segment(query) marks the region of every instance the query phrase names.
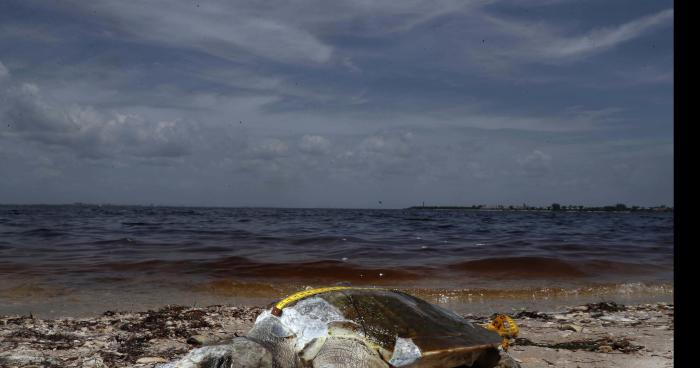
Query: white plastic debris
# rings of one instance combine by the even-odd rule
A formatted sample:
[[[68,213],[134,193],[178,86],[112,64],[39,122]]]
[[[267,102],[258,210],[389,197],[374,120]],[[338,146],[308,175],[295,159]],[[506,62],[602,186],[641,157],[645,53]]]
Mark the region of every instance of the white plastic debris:
[[[421,352],[418,346],[414,344],[411,338],[405,338],[397,337],[393,353],[389,363],[393,366],[399,367],[408,365],[414,362],[421,357]]]
[[[603,316],[599,318],[601,320],[611,322],[620,322],[624,323],[637,322],[636,320],[620,316],[614,315],[609,315],[607,316]]]
[[[279,318],[281,323],[291,331],[296,337],[295,349],[298,353],[311,341],[316,338],[322,337],[328,335],[328,324],[335,321],[347,321],[339,310],[321,298],[317,297],[313,297],[299,301],[294,306],[286,307]],[[264,311],[256,320],[256,324],[266,318],[277,318],[268,311]]]

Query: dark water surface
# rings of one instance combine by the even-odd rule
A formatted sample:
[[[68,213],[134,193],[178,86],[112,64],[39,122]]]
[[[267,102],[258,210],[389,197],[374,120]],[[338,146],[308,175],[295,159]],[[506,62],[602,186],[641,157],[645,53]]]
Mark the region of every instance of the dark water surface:
[[[673,268],[673,213],[511,212],[491,211],[214,208],[90,206],[0,206],[0,281],[0,313],[21,313],[28,308],[51,313],[67,313],[110,305],[123,308],[168,303],[266,302],[300,287],[325,285],[342,282],[409,289],[440,303],[446,296],[462,302],[478,297],[527,299],[577,295],[672,295]]]

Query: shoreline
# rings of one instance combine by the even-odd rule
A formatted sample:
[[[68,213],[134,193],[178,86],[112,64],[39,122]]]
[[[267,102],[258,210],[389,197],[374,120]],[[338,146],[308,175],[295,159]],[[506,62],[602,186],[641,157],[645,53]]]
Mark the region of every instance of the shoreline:
[[[0,315],[32,315],[36,317],[49,319],[93,317],[107,310],[126,310],[135,311],[161,308],[166,305],[179,305],[187,307],[198,307],[221,304],[235,306],[247,306],[266,305],[299,290],[333,285],[326,283],[293,283],[247,282],[228,279],[183,281],[178,284],[138,280],[122,285],[109,284],[98,288],[70,288],[57,284],[46,284],[27,280],[0,287],[0,299],[4,300],[0,308]],[[543,311],[562,310],[569,306],[608,301],[629,305],[664,302],[673,303],[674,289],[673,283],[651,283],[637,282],[567,285],[562,283],[543,286],[512,284],[494,281],[490,284],[474,285],[470,288],[427,287],[399,286],[395,284],[350,284],[356,286],[396,289],[416,296],[429,302],[460,313],[490,314],[497,310],[508,313],[525,309]]]
[[[157,310],[141,311],[107,311],[99,315],[86,318],[73,318],[43,319],[28,315],[0,316],[0,366],[23,367],[155,367],[159,364],[179,358],[195,347],[229,337],[246,333],[265,306],[247,306],[217,305],[205,307],[193,307],[170,305]],[[562,311],[540,310],[522,310],[516,313],[506,309],[493,311],[512,316],[520,328],[520,335],[513,341],[509,353],[525,367],[673,367],[673,353],[674,307],[669,303],[623,305],[612,302],[599,302],[569,307]],[[472,314],[459,313],[475,323],[486,323],[489,319],[489,313]]]

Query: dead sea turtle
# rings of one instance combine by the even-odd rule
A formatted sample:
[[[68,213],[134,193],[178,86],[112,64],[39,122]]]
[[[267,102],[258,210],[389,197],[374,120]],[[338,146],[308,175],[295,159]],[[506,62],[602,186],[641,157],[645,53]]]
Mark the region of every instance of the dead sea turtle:
[[[246,337],[238,337],[226,344],[203,347],[192,351],[181,360],[161,367],[184,368],[244,367],[249,368],[276,367],[374,368],[405,367],[423,368],[432,367],[493,367],[499,364],[501,336],[478,325],[471,323],[454,313],[402,292],[383,289],[342,287],[331,287],[304,291],[294,294],[280,301],[270,310],[261,313]]]

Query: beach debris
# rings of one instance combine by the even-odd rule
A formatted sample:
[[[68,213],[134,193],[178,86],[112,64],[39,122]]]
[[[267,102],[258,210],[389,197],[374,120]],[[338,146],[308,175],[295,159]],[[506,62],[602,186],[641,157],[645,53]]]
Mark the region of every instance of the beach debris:
[[[580,333],[583,329],[583,327],[575,324],[562,324],[564,325],[560,325],[559,328],[561,330],[568,330]]]
[[[569,313],[580,312],[587,312],[589,308],[587,307],[589,306],[578,306],[571,308],[569,311]]]
[[[180,322],[187,321],[187,325],[191,328],[206,328],[212,325],[203,317],[207,314],[200,310],[191,310],[185,311],[185,307],[177,306],[169,306],[157,311],[149,311],[143,314],[141,319],[135,322],[129,321],[124,323],[119,326],[119,330],[135,333],[142,331],[149,331],[149,338],[159,338],[176,336],[188,339],[191,335],[186,329],[181,327],[176,321]]]
[[[281,300],[271,309],[263,311],[257,318],[253,327],[246,336],[235,338],[233,344],[209,346],[193,350],[181,360],[170,365],[175,368],[202,368],[228,366],[233,362],[242,367],[259,368],[272,366],[259,364],[270,356],[275,367],[300,367],[304,366],[385,368],[409,366],[432,367],[452,367],[476,364],[481,367],[495,367],[507,353],[500,347],[504,338],[496,332],[507,332],[509,338],[517,335],[517,327],[511,318],[503,315],[497,316],[489,326],[492,330],[473,324],[456,314],[405,293],[385,289],[336,286],[327,288],[304,290]],[[239,364],[245,344],[250,345],[246,352],[246,364]],[[518,363],[511,359],[501,367],[519,367]],[[230,350],[232,346],[241,346],[239,350]]]
[[[168,361],[167,360],[161,357],[143,357],[136,360],[136,363],[141,364],[146,364],[161,363],[165,363]]]
[[[526,338],[515,338],[515,345],[524,346],[536,346],[554,349],[577,350],[598,351],[603,346],[608,346],[615,350],[625,353],[632,353],[644,349],[644,346],[632,344],[628,338],[621,338],[605,337],[607,338],[595,339],[597,340],[589,339],[575,340],[571,341],[554,343],[540,343],[534,342]],[[605,350],[608,348],[602,348]]]
[[[512,318],[506,315],[500,314],[496,314],[490,323],[483,325],[487,329],[493,331],[497,333],[502,337],[502,341],[501,345],[503,349],[507,351],[508,349],[510,339],[516,338],[518,336],[519,330],[518,326]]]
[[[603,316],[599,317],[600,320],[609,322],[626,323],[632,323],[639,322],[635,319],[632,319],[617,315],[605,315],[607,316]]]
[[[52,367],[59,367],[60,363],[56,358],[48,357],[41,351],[27,347],[22,347],[11,352],[12,353],[6,352],[0,353],[0,366],[5,367],[27,366]]]
[[[71,347],[83,345],[80,339],[73,335],[52,332],[46,333],[38,331],[38,329],[27,328],[23,328],[13,332],[6,337],[9,339],[29,339],[36,340],[41,347],[56,350],[70,349]]]
[[[94,356],[84,358],[82,362],[82,367],[85,368],[103,368],[107,367],[102,357],[98,355],[92,355]]]
[[[586,304],[587,312],[591,313],[596,312],[619,312],[624,311],[627,309],[624,305],[615,303],[616,302],[609,301],[605,302],[593,303]]]
[[[603,353],[611,353],[615,350],[610,346],[608,345],[603,345],[598,347],[597,351]]]
[[[219,340],[220,339],[214,336],[204,335],[192,335],[185,341],[189,344],[194,345],[208,345],[213,343]]]
[[[550,315],[545,313],[540,312],[528,311],[521,311],[512,316],[514,317],[512,318],[519,319],[525,319],[527,318],[545,320],[550,320],[554,318]]]
[[[98,353],[85,359],[83,366],[90,367],[123,366],[127,363],[136,363],[148,360],[152,363],[164,362],[174,354],[185,353],[189,347],[184,343],[185,339],[194,336],[201,336],[202,343],[209,343],[215,341],[213,336],[197,333],[199,331],[221,327],[212,321],[219,313],[181,306],[167,306],[159,310],[136,313],[123,313],[111,311],[106,312],[100,317],[89,320],[66,320],[59,326],[51,322],[52,328],[36,326],[36,323],[29,324],[28,319],[23,318],[23,327],[15,329],[5,336],[17,341],[32,341],[32,346],[41,347],[42,351],[51,351],[93,349]],[[256,307],[254,311],[247,308],[230,308],[226,315],[236,317],[243,319],[252,319],[254,314],[262,310]],[[151,355],[154,349],[167,353],[166,358],[161,355]],[[71,333],[59,332],[58,327],[74,331]],[[113,336],[107,340],[96,338],[95,334],[99,336]],[[172,341],[178,339],[183,342]]]

